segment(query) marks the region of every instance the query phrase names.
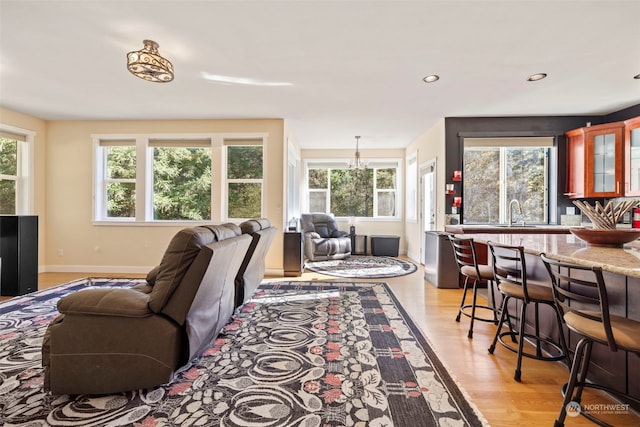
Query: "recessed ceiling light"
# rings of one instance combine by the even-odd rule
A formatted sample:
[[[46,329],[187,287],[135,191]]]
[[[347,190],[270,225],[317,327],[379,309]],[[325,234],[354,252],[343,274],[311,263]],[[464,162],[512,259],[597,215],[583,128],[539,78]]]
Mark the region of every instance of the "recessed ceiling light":
[[[426,83],[432,83],[437,81],[438,79],[439,81],[439,76],[437,75],[429,75],[421,79]]]
[[[638,74],[634,76],[634,79],[640,79],[640,74]]]
[[[545,73],[537,73],[532,75],[527,78],[527,81],[538,81],[543,79],[547,77],[547,74]]]

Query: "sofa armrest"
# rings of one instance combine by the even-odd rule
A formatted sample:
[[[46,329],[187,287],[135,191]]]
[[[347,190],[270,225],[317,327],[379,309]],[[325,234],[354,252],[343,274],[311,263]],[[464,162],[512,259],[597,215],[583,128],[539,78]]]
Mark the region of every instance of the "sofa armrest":
[[[82,290],[68,295],[59,300],[57,306],[59,312],[63,314],[75,314],[105,316],[132,317],[145,317],[151,315],[152,313],[148,306],[149,300],[149,295],[137,290],[131,289],[92,289]]]
[[[319,233],[315,232],[304,232],[305,238],[312,239],[320,239],[321,237]]]

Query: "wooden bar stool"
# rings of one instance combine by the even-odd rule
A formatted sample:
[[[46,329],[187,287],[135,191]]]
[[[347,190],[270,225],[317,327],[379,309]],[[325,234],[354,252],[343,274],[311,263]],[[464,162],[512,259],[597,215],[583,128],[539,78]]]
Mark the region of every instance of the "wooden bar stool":
[[[541,258],[547,268],[552,282],[554,299],[561,312],[568,328],[582,336],[576,348],[568,383],[563,386],[564,399],[557,419],[554,424],[555,427],[563,427],[568,408],[579,413],[595,423],[604,426],[610,425],[579,408],[585,386],[605,391],[626,401],[630,401],[640,404],[640,400],[629,395],[595,383],[589,382],[587,378],[593,342],[604,344],[613,352],[620,350],[640,354],[640,322],[609,313],[608,296],[601,268],[581,266],[555,260],[541,253]]]
[[[488,265],[478,263],[474,243],[472,238],[459,238],[449,234],[459,272],[465,278],[464,282],[462,299],[459,311],[455,320],[459,323],[462,313],[471,319],[468,338],[473,338],[473,330],[474,320],[497,323],[497,311],[492,283],[494,278],[492,268]],[[477,297],[478,283],[485,282],[491,297],[491,301],[492,305],[481,305],[477,304]],[[465,304],[470,279],[473,281],[472,304]],[[489,310],[492,314],[491,318],[484,317],[476,315],[476,309]],[[471,313],[468,313],[468,309],[471,309]]]
[[[493,271],[496,283],[503,297],[500,320],[493,341],[488,350],[492,355],[498,341],[506,348],[517,353],[517,362],[514,375],[516,381],[521,381],[522,356],[545,361],[556,361],[568,358],[568,352],[562,326],[561,315],[554,302],[551,284],[531,280],[527,278],[526,264],[523,247],[488,242],[493,264]],[[561,341],[557,343],[550,338],[541,335],[539,325],[539,304],[545,304],[552,308],[555,313]],[[507,305],[511,299],[520,301],[519,327],[516,332],[511,326]],[[525,333],[527,306],[534,305],[534,333]],[[535,354],[524,350],[524,340],[532,341],[535,346]],[[517,349],[503,340],[506,336],[511,337],[511,341],[518,344]],[[543,353],[543,342],[551,353]],[[508,325],[508,330],[503,332],[502,327],[506,321]]]

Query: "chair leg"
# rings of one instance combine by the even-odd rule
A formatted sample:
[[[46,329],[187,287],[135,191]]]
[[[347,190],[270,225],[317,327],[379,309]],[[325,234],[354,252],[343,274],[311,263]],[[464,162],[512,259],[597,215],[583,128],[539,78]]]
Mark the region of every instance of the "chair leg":
[[[522,300],[519,330],[517,360],[514,378],[517,382],[521,382],[521,374],[522,356],[523,350],[525,329],[526,317],[526,304]]]
[[[570,367],[571,363],[570,358],[570,354],[567,346],[563,328],[563,324],[561,316],[559,310],[555,304],[550,304],[556,315],[557,325],[558,323],[560,346],[564,356],[567,361],[567,366]]]
[[[460,322],[461,315],[462,313],[462,309],[464,305],[466,299],[468,287],[468,283],[469,277],[465,275],[465,279],[463,287],[463,294],[460,306],[459,311],[456,317],[456,322]]]
[[[585,338],[583,338],[577,345],[570,373],[569,381],[566,385],[566,389],[563,390],[564,396],[560,412],[554,423],[554,427],[563,427],[567,412],[567,405],[573,400],[573,394],[577,384],[579,375],[584,369],[582,365],[590,361],[585,360],[585,350],[588,346],[590,354],[591,341]]]
[[[539,319],[539,305],[538,303],[534,303],[534,315],[535,335],[536,337],[540,337]],[[536,356],[541,357],[542,357],[541,339],[536,339]]]
[[[494,288],[495,283],[493,283],[493,280],[487,280],[487,286],[492,288],[491,289],[491,307],[493,307],[493,323],[498,324],[498,314],[496,310],[496,300]]]
[[[471,339],[473,338],[473,328],[474,324],[476,307],[477,299],[477,285],[479,280],[474,278],[473,287],[472,304],[472,308],[470,322],[470,326],[468,334],[468,338]]]
[[[500,319],[497,328],[496,333],[490,346],[488,350],[489,353],[492,354],[494,353],[499,336],[507,315],[507,303],[510,297],[504,297],[502,303],[500,313],[501,311]]]

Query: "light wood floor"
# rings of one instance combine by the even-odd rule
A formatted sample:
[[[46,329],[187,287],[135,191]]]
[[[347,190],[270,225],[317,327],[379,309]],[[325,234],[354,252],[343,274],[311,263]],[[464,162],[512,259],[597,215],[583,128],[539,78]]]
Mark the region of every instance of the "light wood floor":
[[[514,381],[515,354],[499,345],[492,356],[487,350],[497,327],[491,323],[475,322],[473,339],[467,339],[468,318],[463,317],[460,323],[454,321],[461,298],[461,289],[438,289],[423,280],[423,270],[421,266],[416,273],[402,277],[380,280],[389,284],[397,297],[430,342],[450,372],[491,426],[552,426],[562,402],[560,388],[568,378],[568,367],[558,362],[547,362],[524,358],[521,383]],[[79,273],[45,273],[39,275],[39,288],[43,289],[79,278],[90,276],[104,277],[104,274]],[[603,419],[615,426],[640,426],[640,415],[632,412],[622,415],[602,415]],[[614,403],[608,396],[588,391],[582,402],[596,404]],[[339,279],[315,273],[304,273],[300,278],[286,278],[282,280],[330,280],[357,281],[348,279]],[[582,417],[567,418],[566,426],[595,425]],[[144,277],[139,275],[108,275],[116,277]]]

